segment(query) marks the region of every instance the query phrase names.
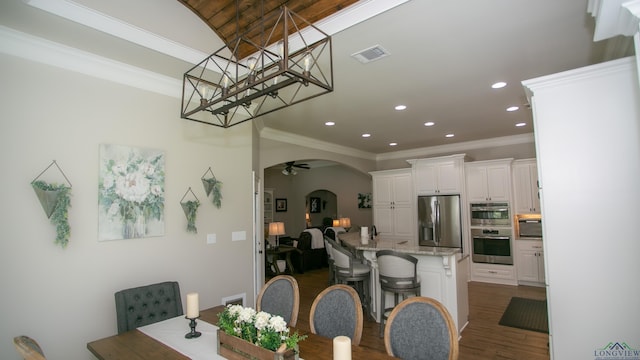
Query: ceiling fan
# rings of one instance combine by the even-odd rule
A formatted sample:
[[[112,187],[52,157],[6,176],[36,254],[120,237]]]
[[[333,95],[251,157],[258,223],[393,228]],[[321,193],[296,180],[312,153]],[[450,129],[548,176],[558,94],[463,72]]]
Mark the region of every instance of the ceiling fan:
[[[285,163],[285,169],[283,169],[282,174],[287,175],[297,175],[297,171],[293,168],[310,169],[309,165],[305,163],[297,164],[296,165],[295,161],[293,161]]]

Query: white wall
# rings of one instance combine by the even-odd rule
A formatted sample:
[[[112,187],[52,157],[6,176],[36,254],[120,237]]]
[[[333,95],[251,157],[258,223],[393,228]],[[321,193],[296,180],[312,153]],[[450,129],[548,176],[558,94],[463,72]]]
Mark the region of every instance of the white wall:
[[[168,280],[179,280],[184,304],[186,292],[199,291],[202,309],[219,304],[222,297],[246,292],[248,302],[253,304],[252,223],[252,134],[250,122],[228,131],[179,119],[179,100],[6,55],[0,55],[0,164],[3,169],[0,196],[4,203],[1,217],[2,237],[0,244],[0,359],[19,359],[11,343],[13,336],[27,334],[37,339],[50,359],[92,359],[85,343],[116,333],[114,292],[124,288]],[[99,242],[97,238],[98,222],[98,179],[99,143],[163,149],[166,157],[165,198],[165,235],[160,237]],[[71,237],[68,247],[63,249],[54,244],[55,230],[44,213],[29,183],[55,159],[73,184],[70,214]],[[202,203],[197,220],[198,234],[186,233],[186,219],[178,202],[190,186]],[[222,209],[218,209],[206,198],[200,178],[210,166],[223,185]],[[247,241],[231,242],[232,231],[247,231]],[[205,245],[206,233],[217,233],[217,245]]]

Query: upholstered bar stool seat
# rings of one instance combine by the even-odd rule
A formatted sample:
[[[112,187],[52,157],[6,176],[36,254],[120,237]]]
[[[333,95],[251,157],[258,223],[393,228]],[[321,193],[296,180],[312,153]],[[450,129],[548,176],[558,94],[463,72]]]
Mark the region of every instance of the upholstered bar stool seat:
[[[407,254],[400,253],[390,250],[381,250],[376,253],[379,275],[380,289],[380,312],[381,316],[380,325],[380,337],[383,337],[386,320],[393,309],[400,302],[399,297],[402,296],[402,300],[406,299],[408,295],[420,296],[421,292],[420,280],[417,274],[417,259]],[[393,293],[394,297],[394,302],[393,306],[389,307],[385,304],[386,295],[387,291]]]
[[[353,284],[353,285],[361,298],[363,307],[368,311],[370,311],[369,279],[371,270],[368,264],[364,264],[358,261],[353,254],[338,244],[334,242],[332,249],[335,276],[338,283],[347,284]]]

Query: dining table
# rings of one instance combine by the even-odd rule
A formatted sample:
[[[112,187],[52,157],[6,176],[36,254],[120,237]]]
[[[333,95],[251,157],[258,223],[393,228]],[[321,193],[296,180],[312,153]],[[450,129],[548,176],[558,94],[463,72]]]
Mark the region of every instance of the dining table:
[[[176,350],[170,346],[146,334],[138,328],[123,333],[107,337],[87,343],[87,348],[97,359],[104,360],[122,359],[131,360],[145,360],[154,359],[177,360],[190,359],[190,357]],[[307,338],[299,342],[300,358],[305,360],[320,359],[333,359],[333,339],[291,328],[291,332],[298,331],[302,336],[306,334]],[[383,352],[361,346],[352,345],[352,359],[395,359],[391,356]],[[197,323],[204,322],[211,327],[217,323],[219,313],[223,311],[224,305],[218,306],[201,311]],[[189,322],[186,318],[181,317],[184,322],[184,333],[190,333]],[[212,359],[218,354],[211,354]]]

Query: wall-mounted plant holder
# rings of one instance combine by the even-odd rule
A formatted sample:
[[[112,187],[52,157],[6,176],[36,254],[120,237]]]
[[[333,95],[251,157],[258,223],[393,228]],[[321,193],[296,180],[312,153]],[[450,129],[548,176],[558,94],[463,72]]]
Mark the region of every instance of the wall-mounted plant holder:
[[[72,185],[64,173],[55,160],[46,168],[30,183],[36,194],[47,217],[56,228],[57,235],[54,243],[61,245],[63,248],[67,246],[70,234],[70,228],[68,222],[68,209],[70,206],[70,198]],[[44,173],[50,169],[54,164],[64,178],[67,184],[62,184],[48,183],[42,180],[38,180]]]
[[[180,202],[182,208],[184,212],[187,219],[187,231],[190,232],[197,233],[197,229],[195,225],[197,210],[200,205],[200,203],[198,199],[189,186],[187,191],[182,198]],[[190,193],[195,200],[184,200]]]
[[[210,167],[203,175],[201,179],[204,186],[205,192],[208,198],[212,193],[212,202],[217,208],[221,208],[221,203],[222,197],[221,190],[222,182],[216,179]],[[206,177],[209,173],[211,177]]]

